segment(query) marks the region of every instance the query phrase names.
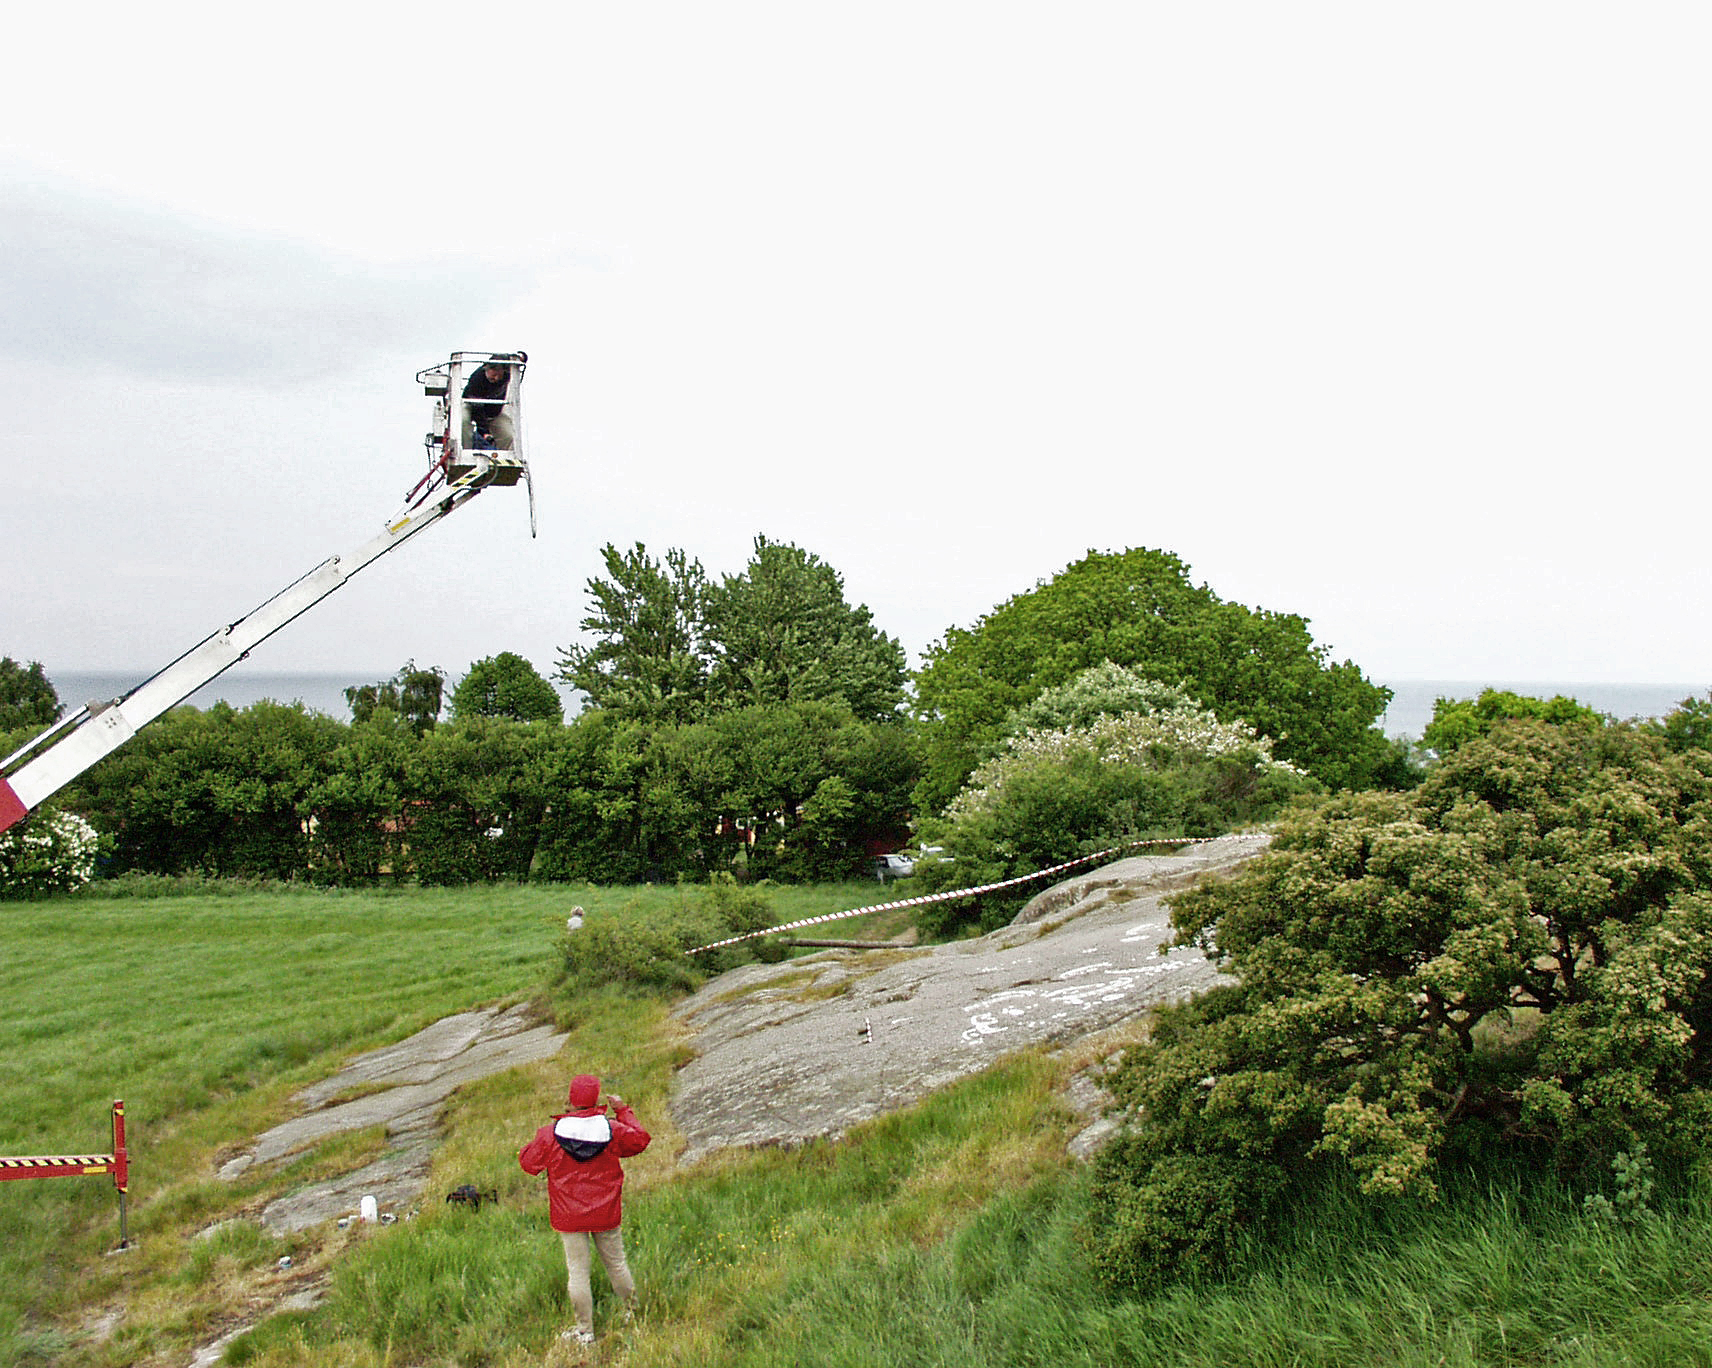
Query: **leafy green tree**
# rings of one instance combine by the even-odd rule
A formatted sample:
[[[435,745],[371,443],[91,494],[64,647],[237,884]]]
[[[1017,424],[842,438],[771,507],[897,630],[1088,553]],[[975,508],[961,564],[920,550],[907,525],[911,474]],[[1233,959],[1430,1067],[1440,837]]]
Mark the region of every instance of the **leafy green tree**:
[[[819,703],[794,706],[776,705],[745,708],[720,718],[720,727],[735,760],[734,790],[738,804],[752,814],[776,818],[787,824],[794,820],[796,810],[831,772],[831,756],[835,734],[849,714],[836,704]]]
[[[1667,748],[1675,752],[1697,749],[1712,750],[1712,697],[1705,699],[1690,697],[1681,701],[1676,709],[1656,724],[1656,729],[1663,735]]]
[[[839,703],[808,703],[727,710],[686,726],[652,728],[602,712],[587,712],[563,729],[563,743],[555,750],[536,878],[630,882],[723,872],[744,860],[752,877],[824,878],[853,873],[863,858],[866,838],[905,829],[917,763],[907,732],[899,723],[862,723]]]
[[[0,733],[21,728],[41,729],[58,720],[62,710],[57,694],[39,662],[31,662],[27,667],[7,656],[0,656]]]
[[[592,606],[580,627],[595,637],[593,643],[562,647],[557,677],[585,693],[588,708],[612,711],[624,719],[671,723],[693,720],[705,706],[709,651],[705,639],[704,606],[707,584],[703,566],[676,548],[668,550],[662,562],[649,556],[643,543],[622,554],[611,542],[601,548],[609,578],[592,577],[585,586]]]
[[[566,726],[550,757],[545,781],[549,805],[543,818],[536,874],[541,879],[609,883],[639,882],[665,875],[650,841],[656,830],[648,809],[652,728],[608,710],[587,711]]]
[[[838,838],[842,844],[835,853],[836,865],[827,869],[826,878],[866,872],[870,841],[882,841],[895,848],[909,836],[913,810],[913,789],[921,771],[912,728],[901,720],[864,723],[853,720],[841,727],[834,739],[833,772],[852,786],[856,801]]]
[[[520,722],[547,720],[562,721],[563,707],[555,688],[538,673],[529,661],[510,651],[475,662],[453,691],[450,714],[455,721],[473,717],[504,717]]]
[[[1562,695],[1545,699],[1487,688],[1474,700],[1436,699],[1432,720],[1423,731],[1421,745],[1443,756],[1470,740],[1487,735],[1499,722],[1517,719],[1533,719],[1555,724],[1576,723],[1597,728],[1604,721],[1598,712]]]
[[[696,874],[708,869],[716,841],[716,812],[706,795],[692,791],[681,761],[687,749],[708,753],[705,743],[684,748],[679,739],[696,728],[653,727],[603,711],[585,712],[566,728],[554,749],[547,784],[550,807],[544,817],[536,878],[616,883],[668,880],[685,873]]]
[[[404,718],[418,736],[424,735],[437,724],[442,707],[446,674],[438,667],[418,668],[412,659],[390,680],[345,688],[344,693],[356,723],[368,722],[379,710],[389,710]]]
[[[1305,619],[1224,602],[1206,586],[1193,586],[1180,559],[1162,551],[1134,549],[1119,553],[1091,553],[1047,582],[1000,605],[969,629],[952,628],[930,648],[916,682],[916,712],[923,726],[925,773],[916,797],[924,811],[946,804],[1003,733],[1008,718],[1042,692],[1108,660],[1148,678],[1182,686],[1224,720],[1245,720],[1276,742],[1278,756],[1299,766],[1330,787],[1362,787],[1386,776],[1398,754],[1373,725],[1389,699],[1389,691],[1366,680],[1353,663],[1331,663],[1327,648],[1314,644]]]
[[[654,736],[649,752],[650,778],[645,790],[654,810],[654,828],[662,833],[673,825],[678,833],[667,851],[656,846],[656,858],[679,861],[679,868],[699,874],[729,869],[744,846],[746,818],[750,815],[736,782],[739,760],[729,732],[729,715],[721,715],[699,722],[663,730]]]
[[[846,603],[842,575],[811,552],[757,535],[752,556],[742,575],[726,576],[706,594],[706,618],[715,653],[709,692],[725,706],[752,706],[780,703],[843,702],[858,719],[873,721],[895,716],[904,702],[907,665],[901,644],[875,629],[869,609]]]
[[[1629,725],[1592,726],[1575,716],[1563,724],[1508,719],[1454,748],[1412,793],[1346,793],[1285,820],[1269,853],[1233,879],[1202,883],[1171,903],[1178,944],[1201,944],[1237,982],[1161,1015],[1150,1042],[1130,1052],[1109,1080],[1132,1124],[1097,1165],[1095,1261],[1115,1281],[1145,1286],[1224,1266],[1244,1231],[1263,1227],[1306,1188],[1343,1170],[1373,1197],[1435,1197],[1439,1166],[1505,1155],[1593,1184],[1642,1145],[1664,1165],[1685,1168],[1712,1155],[1712,752],[1669,753],[1659,736]]]
[[[846,877],[859,871],[867,838],[895,833],[907,825],[909,787],[916,770],[914,752],[897,722],[867,722],[854,717],[844,704],[823,702],[750,707],[718,716],[715,723],[733,759],[733,779],[726,801],[730,809],[743,814],[754,838],[747,855],[751,875],[798,880]]]

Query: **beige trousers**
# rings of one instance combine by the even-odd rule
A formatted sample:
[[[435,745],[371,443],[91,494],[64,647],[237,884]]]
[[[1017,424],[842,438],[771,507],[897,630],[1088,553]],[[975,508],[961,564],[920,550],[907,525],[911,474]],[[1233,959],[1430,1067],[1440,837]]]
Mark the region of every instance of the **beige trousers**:
[[[628,1268],[620,1226],[603,1232],[561,1232],[568,1277],[568,1291],[578,1328],[593,1331],[593,1303],[590,1279],[591,1269],[590,1243],[598,1251],[614,1291],[628,1307],[633,1307],[636,1295],[634,1281]]]

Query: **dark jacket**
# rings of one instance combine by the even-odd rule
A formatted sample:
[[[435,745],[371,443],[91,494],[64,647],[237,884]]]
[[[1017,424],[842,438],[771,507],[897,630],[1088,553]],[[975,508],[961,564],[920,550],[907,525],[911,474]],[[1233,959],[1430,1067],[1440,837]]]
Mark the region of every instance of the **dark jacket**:
[[[463,397],[470,416],[477,430],[485,433],[492,417],[501,411],[502,404],[483,402],[470,403],[469,400],[504,400],[507,396],[511,378],[510,366],[504,368],[505,373],[497,380],[488,380],[485,365],[476,368],[463,391]]]

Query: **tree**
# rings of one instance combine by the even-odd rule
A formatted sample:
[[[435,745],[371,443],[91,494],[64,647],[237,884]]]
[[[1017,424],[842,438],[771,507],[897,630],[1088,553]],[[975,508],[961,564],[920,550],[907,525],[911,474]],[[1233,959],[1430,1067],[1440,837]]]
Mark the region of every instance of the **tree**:
[[[808,703],[722,710],[692,724],[652,728],[597,709],[558,730],[546,787],[552,806],[544,817],[536,878],[628,883],[725,871],[744,858],[750,875],[820,878],[845,876],[860,867],[868,838],[906,830],[909,798],[916,772],[913,750],[903,725],[859,722],[841,703]]]
[[[895,716],[903,703],[908,668],[901,644],[875,629],[869,608],[846,603],[842,575],[815,555],[791,544],[771,542],[764,535],[755,537],[753,556],[741,575],[726,577],[707,593],[706,616],[715,654],[709,692],[726,707],[842,701],[861,720],[876,721]]]
[[[1351,662],[1331,663],[1327,648],[1314,644],[1305,619],[1224,602],[1206,586],[1192,586],[1184,563],[1164,551],[1134,549],[1119,553],[1092,552],[1047,582],[1002,603],[968,630],[954,627],[929,649],[916,681],[916,711],[925,729],[925,776],[916,796],[924,810],[943,807],[1001,735],[1008,717],[1043,691],[1107,660],[1165,684],[1180,684],[1225,721],[1242,719],[1276,742],[1278,758],[1294,763],[1330,787],[1360,787],[1385,777],[1397,754],[1374,725],[1389,698],[1389,691],[1368,681]]]
[[[8,656],[0,657],[0,733],[20,728],[44,728],[57,721],[62,710],[57,694],[39,662],[31,662],[28,668]]]
[[[1596,727],[1602,724],[1601,714],[1560,694],[1548,700],[1487,688],[1474,701],[1439,698],[1435,701],[1433,718],[1423,731],[1421,745],[1443,756],[1467,741],[1486,735],[1500,722],[1511,719],[1530,718],[1555,724],[1576,723]]]
[[[418,737],[424,735],[437,724],[442,705],[446,675],[438,666],[419,669],[411,659],[391,680],[349,687],[343,691],[356,723],[367,722],[382,708],[404,717]]]
[[[319,883],[342,885],[374,883],[386,875],[403,875],[407,867],[404,830],[411,758],[421,742],[407,722],[391,709],[379,709],[365,721],[351,726],[326,759],[321,773],[305,794],[305,805],[311,814],[310,877]]]
[[[1564,724],[1509,719],[1455,748],[1412,793],[1345,793],[1283,822],[1268,854],[1228,882],[1204,882],[1171,902],[1177,944],[1201,944],[1237,982],[1161,1014],[1150,1042],[1130,1052],[1108,1081],[1133,1121],[1097,1167],[1097,1263],[1116,1281],[1145,1285],[1224,1264],[1244,1227],[1262,1227],[1308,1186],[1345,1171],[1372,1197],[1435,1197],[1439,1166],[1500,1154],[1592,1185],[1647,1148],[1662,1164],[1687,1169],[1712,1150],[1712,752],[1669,753],[1660,736],[1626,724],[1590,726],[1575,718]]]
[[[562,729],[548,763],[544,787],[551,803],[542,823],[537,873],[543,879],[608,883],[640,882],[665,876],[655,839],[659,831],[649,809],[652,729],[610,710],[591,709]]]
[[[595,635],[594,643],[562,648],[557,677],[587,695],[587,708],[611,711],[628,720],[674,723],[692,720],[705,706],[708,660],[703,611],[707,584],[702,565],[677,549],[668,550],[662,562],[649,556],[643,543],[622,554],[610,542],[601,549],[609,578],[589,578],[586,587],[592,607],[580,628]]]
[[[1674,711],[1653,726],[1664,737],[1667,748],[1676,752],[1694,749],[1712,749],[1712,697],[1701,699],[1692,696],[1681,701]]]
[[[504,717],[520,722],[544,720],[562,721],[563,708],[557,692],[551,684],[540,676],[529,661],[511,652],[503,652],[474,663],[453,691],[451,702],[451,716],[456,721],[476,717]]]

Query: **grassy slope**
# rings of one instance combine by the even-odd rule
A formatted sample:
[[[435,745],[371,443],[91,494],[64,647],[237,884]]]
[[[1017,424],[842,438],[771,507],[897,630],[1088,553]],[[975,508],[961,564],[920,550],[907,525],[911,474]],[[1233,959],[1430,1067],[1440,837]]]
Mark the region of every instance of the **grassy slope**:
[[[497,888],[370,893],[299,891],[129,899],[86,898],[0,905],[9,939],[0,980],[0,1154],[87,1153],[109,1148],[108,1104],[126,1098],[132,1156],[132,1229],[141,1249],[116,1260],[101,1257],[117,1240],[116,1198],[106,1179],[0,1183],[0,1363],[86,1359],[78,1332],[87,1308],[128,1300],[127,1330],[94,1360],[118,1363],[194,1340],[228,1316],[245,1293],[225,1258],[216,1269],[193,1264],[187,1234],[331,1167],[349,1167],[382,1145],[378,1133],[337,1140],[286,1169],[232,1186],[213,1179],[218,1160],[291,1111],[290,1095],[355,1052],[399,1039],[441,1016],[487,1002],[526,999],[542,992],[568,905],[581,902],[595,918],[672,915],[695,893],[679,889]],[[781,917],[811,916],[873,899],[870,885],[778,891]],[[291,1252],[301,1268],[330,1253],[310,1242],[250,1251],[252,1263]]]
[[[1061,1155],[1070,1123],[1057,1091],[1079,1059],[1024,1055],[831,1146],[728,1155],[679,1173],[665,1095],[686,1047],[660,1003],[614,996],[560,1004],[578,1023],[564,1057],[467,1087],[455,1101],[430,1193],[467,1181],[500,1190],[500,1205],[473,1212],[428,1201],[417,1220],[385,1230],[313,1233],[290,1244],[297,1269],[275,1271],[282,1246],[239,1224],[198,1242],[195,1229],[379,1142],[362,1136],[235,1190],[208,1177],[219,1152],[284,1113],[289,1092],[351,1051],[398,1037],[442,1012],[533,993],[572,898],[599,915],[649,916],[670,909],[678,893],[497,890],[367,897],[298,895],[131,904],[65,903],[6,911],[32,952],[6,961],[4,1152],[96,1146],[115,1069],[138,1122],[140,1254],[113,1261],[97,1257],[112,1235],[112,1193],[97,1180],[0,1185],[0,1354],[0,1362],[173,1363],[247,1299],[331,1266],[332,1296],[318,1312],[276,1317],[233,1347],[230,1360],[261,1365],[541,1364],[565,1321],[562,1265],[539,1185],[516,1170],[514,1152],[556,1103],[569,1070],[598,1071],[635,1102],[657,1143],[628,1166],[627,1238],[646,1304],[640,1325],[617,1328],[603,1302],[600,1362],[640,1365],[1169,1365],[1712,1364],[1712,1203],[1703,1196],[1636,1230],[1598,1226],[1551,1193],[1463,1192],[1435,1211],[1400,1211],[1382,1223],[1344,1200],[1302,1222],[1289,1248],[1257,1251],[1243,1279],[1142,1302],[1110,1298],[1084,1276],[1074,1233],[1084,1211],[1081,1179]],[[122,977],[141,987],[106,1016],[129,1042],[81,1027]],[[109,1340],[75,1333],[91,1313],[124,1304],[127,1316]],[[785,917],[832,909],[851,889],[779,906]]]
[[[1683,1368],[1712,1363],[1712,1193],[1683,1200],[1644,1227],[1610,1227],[1581,1216],[1561,1193],[1523,1185],[1455,1192],[1440,1207],[1372,1210],[1341,1194],[1302,1221],[1284,1247],[1252,1250],[1245,1274],[1225,1285],[1183,1289],[1146,1301],[1111,1296],[1086,1275],[1076,1235],[1087,1213],[1082,1174],[1062,1157],[1070,1120],[1058,1098],[1068,1075],[1111,1043],[1059,1058],[1026,1053],[833,1144],[723,1156],[684,1173],[672,1170],[670,1125],[657,1105],[674,1053],[665,1014],[615,1000],[596,1005],[569,1050],[580,1065],[626,1074],[657,1132],[657,1145],[630,1166],[626,1237],[645,1303],[640,1325],[616,1325],[612,1304],[598,1305],[599,1362],[653,1368],[821,1368],[1169,1365],[1184,1368],[1473,1368],[1478,1365]],[[519,1114],[544,1089],[512,1076],[465,1097],[439,1182],[474,1180],[501,1190],[498,1210],[426,1212],[413,1226],[352,1253],[323,1312],[268,1323],[233,1357],[261,1368],[459,1363],[512,1368],[559,1360],[553,1337],[566,1322],[558,1245],[545,1228],[542,1193],[511,1161],[533,1119]]]

